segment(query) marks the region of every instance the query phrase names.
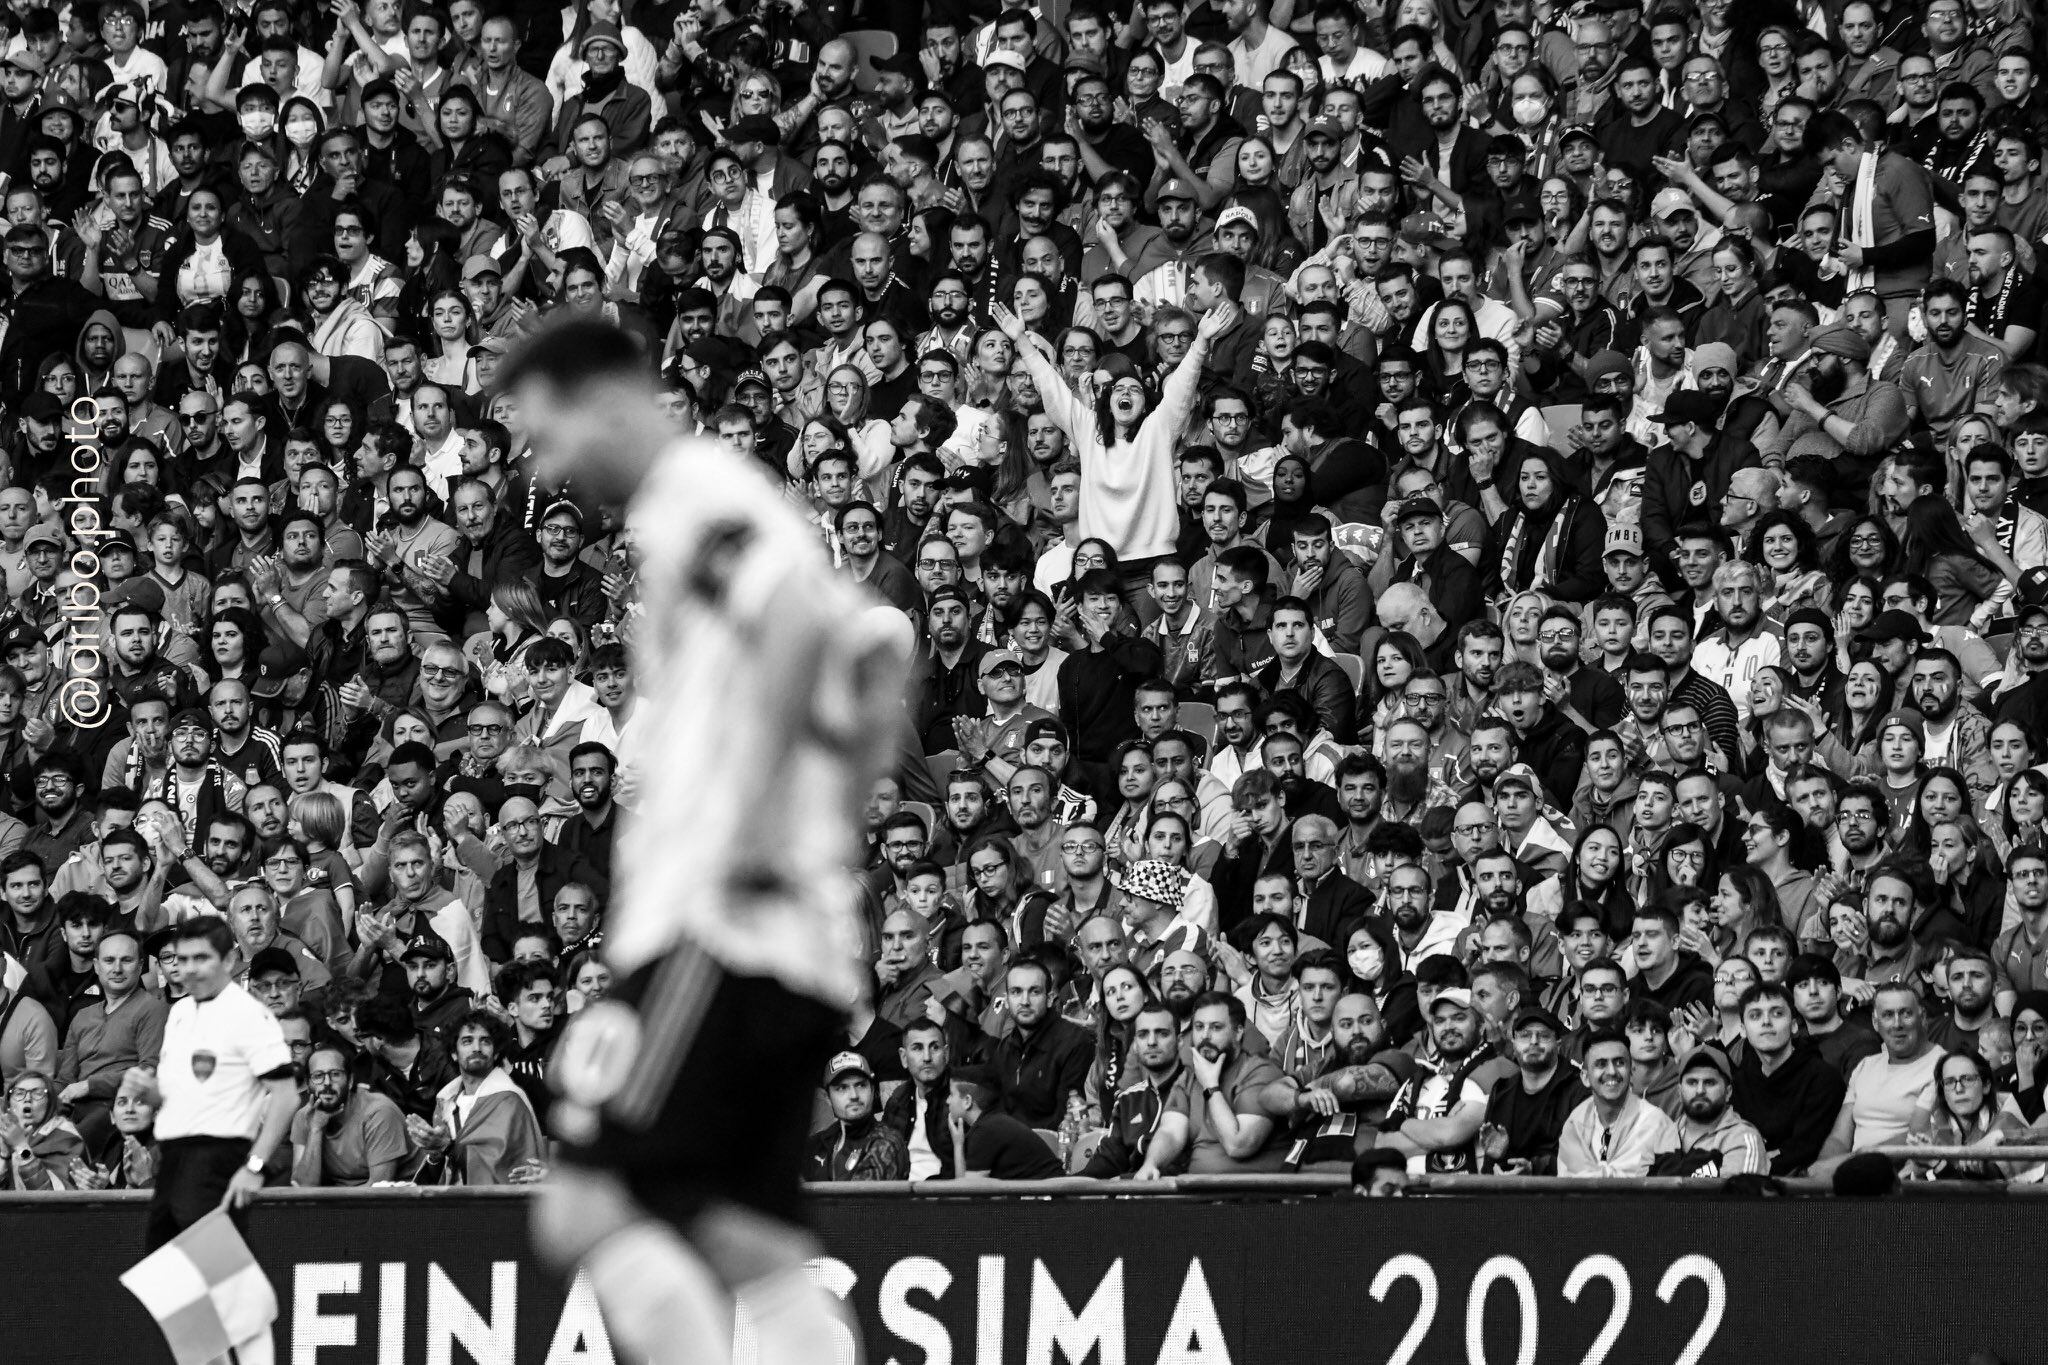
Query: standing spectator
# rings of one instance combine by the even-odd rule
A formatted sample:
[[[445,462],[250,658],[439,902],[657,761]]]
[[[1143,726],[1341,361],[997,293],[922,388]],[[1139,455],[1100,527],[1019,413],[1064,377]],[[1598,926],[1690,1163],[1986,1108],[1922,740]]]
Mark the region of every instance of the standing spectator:
[[[159,1060],[169,1007],[158,996],[143,988],[140,942],[134,931],[116,930],[99,939],[94,962],[100,996],[80,1009],[72,1018],[57,1071],[57,1099],[70,1115],[91,1154],[103,1154],[114,1141],[113,1102],[130,1067],[154,1067]]]

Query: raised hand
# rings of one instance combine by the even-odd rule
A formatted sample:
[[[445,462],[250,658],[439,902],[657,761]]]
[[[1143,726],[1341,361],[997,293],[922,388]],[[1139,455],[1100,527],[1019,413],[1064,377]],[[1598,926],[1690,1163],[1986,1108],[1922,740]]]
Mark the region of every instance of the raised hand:
[[[1200,340],[1212,341],[1235,323],[1240,313],[1239,305],[1226,301],[1213,305],[1197,322],[1197,335]]]

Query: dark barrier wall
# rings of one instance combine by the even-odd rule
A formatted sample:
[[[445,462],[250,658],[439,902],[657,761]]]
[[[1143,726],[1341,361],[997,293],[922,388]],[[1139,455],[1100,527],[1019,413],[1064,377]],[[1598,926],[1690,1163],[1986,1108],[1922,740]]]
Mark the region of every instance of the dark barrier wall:
[[[1358,1200],[818,1200],[818,1219],[833,1253],[821,1271],[857,1305],[872,1365],[1082,1365],[1277,1365],[1311,1360],[1332,1365],[1747,1362],[1959,1365],[1972,1349],[2037,1360],[2048,1338],[2034,1297],[2022,1291],[2048,1230],[2048,1201],[1962,1195],[1870,1202],[1639,1195]],[[594,1365],[614,1358],[586,1293],[545,1278],[524,1254],[523,1205],[516,1197],[367,1196],[270,1202],[257,1208],[250,1237],[276,1283],[284,1314],[277,1336],[279,1365]],[[151,1322],[115,1279],[138,1255],[141,1204],[106,1199],[0,1201],[0,1279],[7,1305],[0,1360],[28,1365],[168,1360]]]

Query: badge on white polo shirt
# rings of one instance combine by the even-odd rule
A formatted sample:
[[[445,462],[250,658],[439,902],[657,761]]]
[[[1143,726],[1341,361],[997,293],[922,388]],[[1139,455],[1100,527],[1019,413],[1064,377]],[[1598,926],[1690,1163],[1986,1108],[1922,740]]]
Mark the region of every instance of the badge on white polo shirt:
[[[213,1073],[217,1059],[215,1053],[208,1051],[195,1051],[191,1058],[192,1071],[201,1082],[208,1080]]]

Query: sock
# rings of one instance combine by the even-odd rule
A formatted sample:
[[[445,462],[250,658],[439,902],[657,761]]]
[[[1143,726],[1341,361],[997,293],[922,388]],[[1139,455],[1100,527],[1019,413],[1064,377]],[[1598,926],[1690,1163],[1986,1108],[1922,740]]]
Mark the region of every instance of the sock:
[[[807,1267],[799,1265],[749,1282],[740,1289],[740,1324],[735,1343],[735,1365],[860,1365],[859,1339],[841,1302],[813,1280]]]
[[[583,1264],[622,1356],[657,1365],[723,1365],[730,1360],[734,1329],[731,1301],[703,1258],[672,1230],[654,1223],[640,1223],[606,1239],[585,1257]]]

